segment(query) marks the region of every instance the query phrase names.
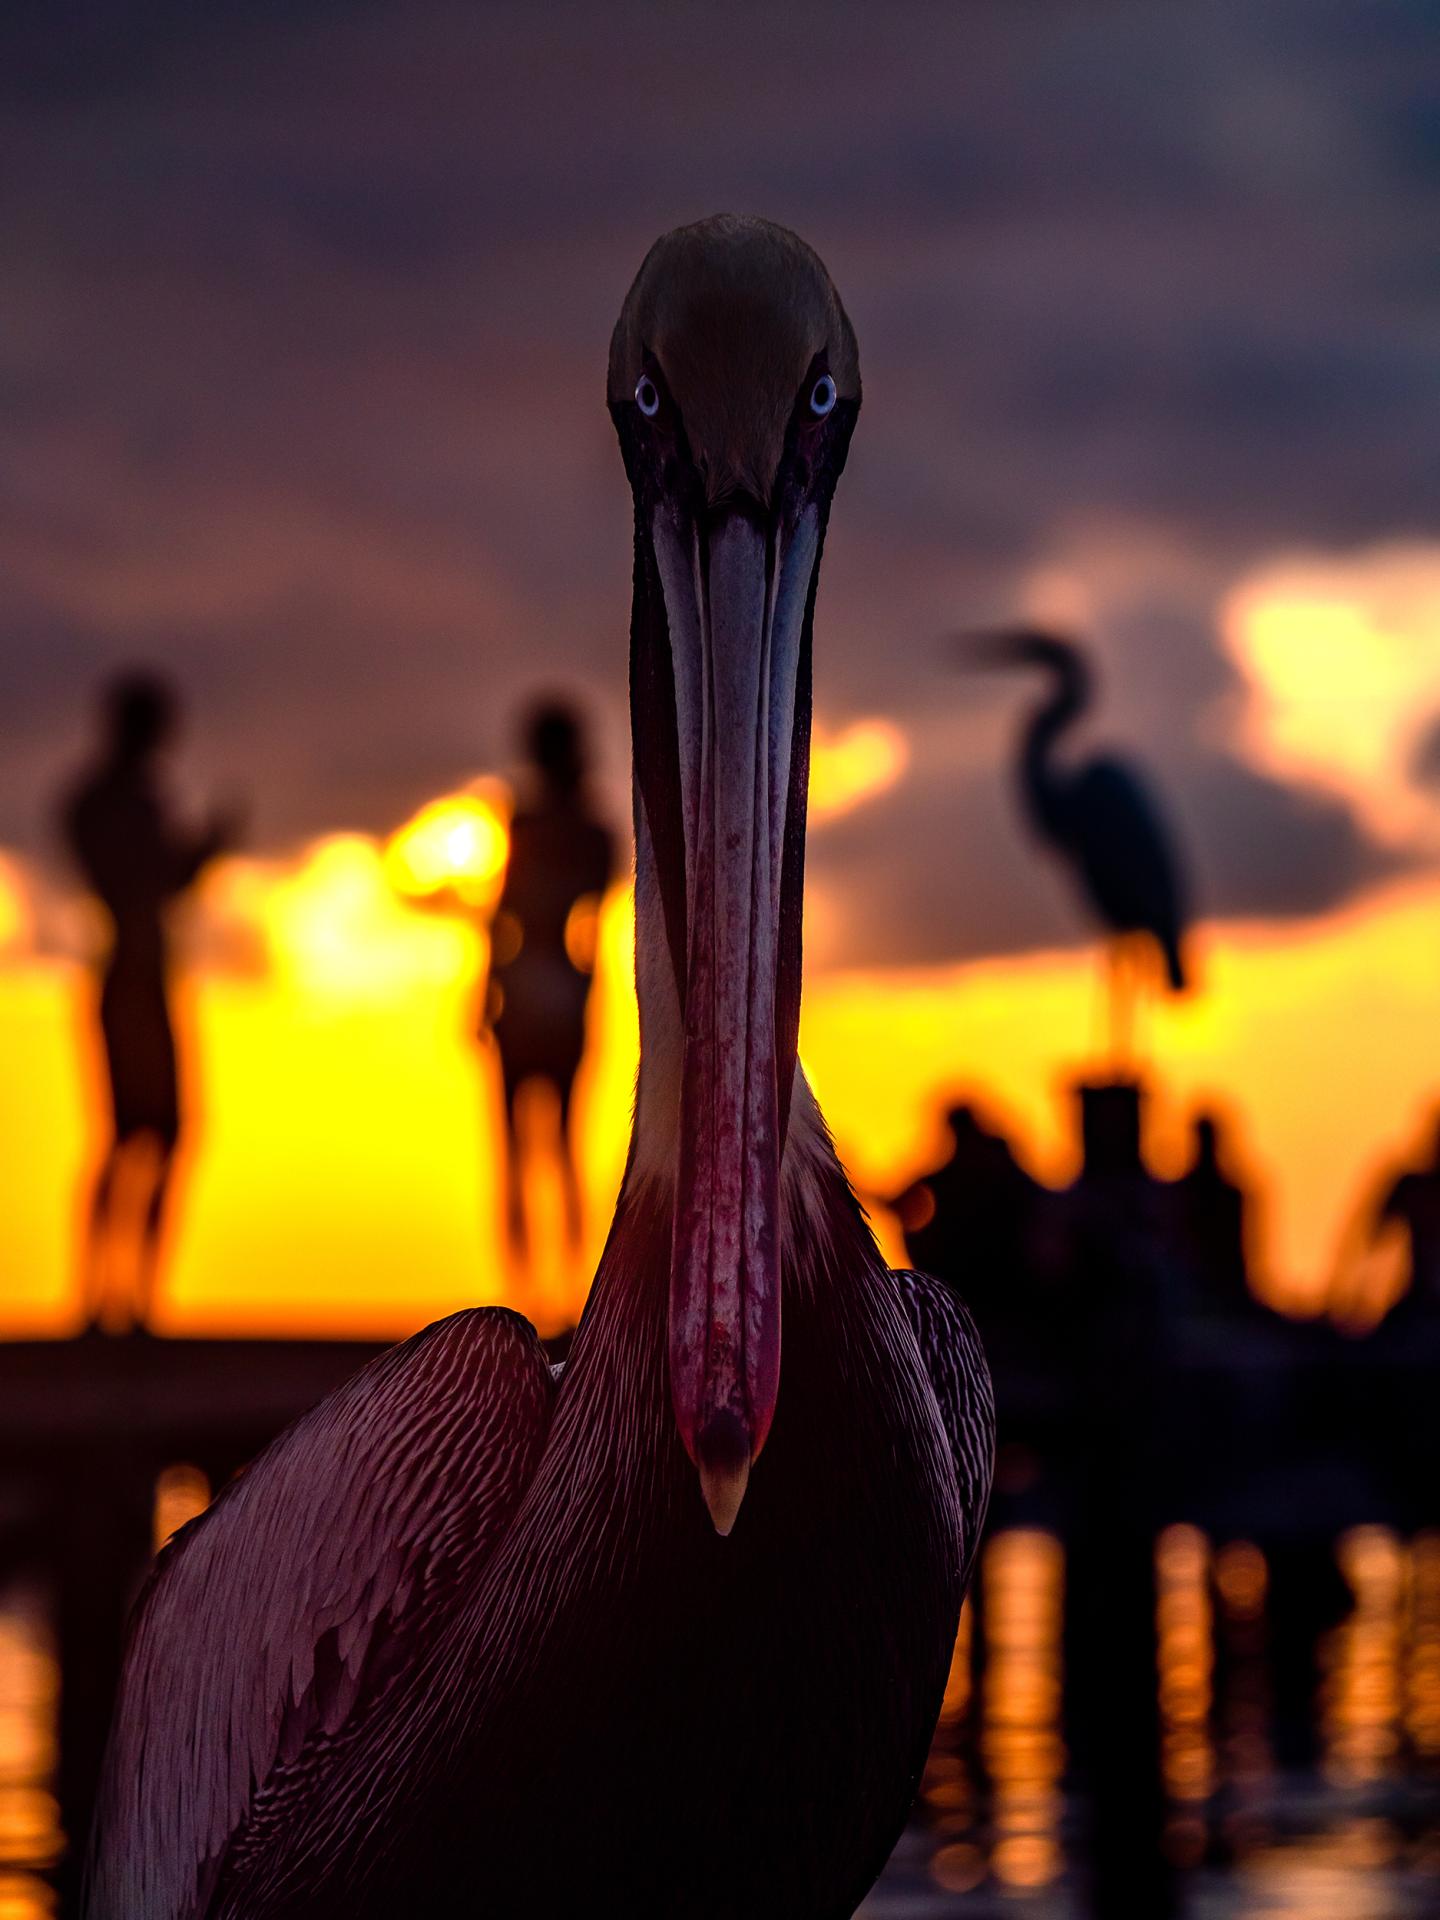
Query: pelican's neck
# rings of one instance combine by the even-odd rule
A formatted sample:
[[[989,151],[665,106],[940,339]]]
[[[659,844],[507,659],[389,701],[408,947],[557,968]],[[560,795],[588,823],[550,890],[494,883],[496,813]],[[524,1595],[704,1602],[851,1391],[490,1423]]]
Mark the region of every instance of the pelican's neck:
[[[635,887],[635,966],[640,1035],[640,1059],[631,1147],[625,1182],[626,1193],[652,1187],[668,1198],[673,1194],[678,1154],[681,1076],[684,1041],[683,1021],[668,940],[659,877],[643,800],[637,788],[635,795],[636,882]],[[782,1166],[783,1206],[791,1219],[807,1192],[849,1193],[848,1185],[816,1100],[797,1063]],[[856,1207],[855,1217],[867,1242],[870,1238]]]

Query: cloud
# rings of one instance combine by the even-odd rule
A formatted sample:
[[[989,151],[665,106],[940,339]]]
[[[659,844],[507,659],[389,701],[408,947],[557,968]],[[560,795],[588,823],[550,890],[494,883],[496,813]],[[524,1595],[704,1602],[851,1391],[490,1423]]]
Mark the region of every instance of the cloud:
[[[1346,555],[1304,554],[1279,556],[1239,582],[1228,596],[1221,616],[1226,644],[1249,684],[1238,732],[1254,758],[1279,776],[1312,780],[1348,797],[1376,837],[1391,844],[1440,843],[1440,817],[1424,784],[1427,732],[1440,705],[1440,544],[1388,544]]]
[[[1427,838],[1372,831],[1370,818],[1390,763],[1379,754],[1367,779],[1336,780],[1320,762],[1287,760],[1276,748],[1286,735],[1266,705],[1274,683],[1253,677],[1248,657],[1221,640],[1236,607],[1266,604],[1291,573],[1265,571],[1230,583],[1226,571],[1183,543],[1095,521],[1078,527],[1017,585],[1015,606],[1029,616],[1086,635],[1097,682],[1094,707],[1060,749],[1071,763],[1102,750],[1137,763],[1165,818],[1197,917],[1292,917],[1326,912],[1361,890],[1434,856]],[[1095,938],[1095,923],[1070,871],[1030,835],[1020,805],[1017,759],[1024,719],[1045,689],[1034,676],[961,674],[933,634],[927,645],[908,648],[895,678],[909,691],[902,715],[910,745],[910,771],[900,787],[854,818],[815,829],[808,868],[824,901],[822,957],[857,964],[995,953]],[[1333,563],[1346,579],[1369,580],[1373,561]],[[1371,716],[1362,706],[1353,713],[1357,736],[1368,745]],[[1410,590],[1404,604],[1415,619],[1422,601]],[[1429,579],[1422,566],[1407,587]]]
[[[1306,767],[1261,761],[1216,718],[1246,688],[1219,630],[1226,593],[1284,551],[1344,551],[1433,528],[1440,504],[1440,280],[1430,265],[1440,170],[1419,79],[1440,52],[1440,32],[1398,4],[1368,8],[1363,34],[1330,8],[1220,4],[1184,14],[1124,5],[732,9],[721,32],[712,8],[275,4],[220,12],[164,5],[42,8],[23,0],[0,21],[7,114],[0,205],[5,225],[0,647],[7,719],[0,773],[0,841],[43,849],[50,793],[83,748],[89,687],[119,659],[156,658],[191,687],[199,784],[250,792],[257,853],[337,827],[377,832],[476,765],[505,761],[513,712],[536,681],[573,681],[597,701],[611,812],[627,806],[623,700],[630,510],[601,400],[604,343],[629,277],[655,231],[723,205],[760,208],[806,231],[831,263],[861,335],[867,399],[828,548],[817,651],[818,709],[833,728],[881,714],[915,743],[909,773],[886,795],[817,834],[813,862],[854,954],[991,950],[1065,934],[1074,912],[1016,832],[1005,780],[1008,705],[966,711],[928,651],[948,625],[1014,612],[1048,580],[1076,581],[1107,673],[1103,727],[1157,767],[1215,912],[1323,906],[1396,861],[1359,797]]]
[[[1096,938],[1099,930],[1075,877],[1061,859],[1033,841],[1023,820],[1008,743],[994,740],[979,759],[926,767],[892,797],[813,832],[807,871],[824,904],[822,945],[811,939],[812,958],[829,965],[868,965],[982,956],[1034,947],[1064,947]],[[1366,836],[1344,801],[1269,778],[1223,752],[1199,750],[1179,759],[1145,759],[1141,770],[1157,793],[1197,916],[1221,919],[1294,917],[1322,913],[1414,862],[1404,851],[1381,848]]]
[[[1421,787],[1440,793],[1440,714],[1430,718],[1418,735],[1411,753],[1408,771],[1412,780]]]

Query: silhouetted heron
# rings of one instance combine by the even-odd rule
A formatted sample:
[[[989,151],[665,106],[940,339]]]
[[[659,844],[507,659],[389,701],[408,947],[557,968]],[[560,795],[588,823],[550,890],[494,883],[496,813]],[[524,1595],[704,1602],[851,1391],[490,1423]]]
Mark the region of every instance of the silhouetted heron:
[[[1026,628],[961,635],[959,658],[966,667],[1038,667],[1051,677],[1051,691],[1029,718],[1021,743],[1019,767],[1023,805],[1033,831],[1069,864],[1088,906],[1108,932],[1112,1050],[1119,1061],[1129,1053],[1134,992],[1151,969],[1150,956],[1158,953],[1167,987],[1180,993],[1189,985],[1183,947],[1189,919],[1182,868],[1175,842],[1148,783],[1131,764],[1106,754],[1066,766],[1057,756],[1062,737],[1086,711],[1094,695],[1091,672],[1083,649],[1070,641]]]
[[[94,1854],[90,1920],[329,1920],[417,1914],[686,1916],[686,1920],[840,1920],[877,1876],[907,1816],[936,1718],[990,1481],[994,1421],[985,1366],[970,1320],[945,1286],[885,1268],[797,1063],[812,606],[823,535],[861,395],[854,335],[823,265],[796,237],[763,221],[722,217],[668,234],[649,252],[611,342],[608,395],[636,505],[631,677],[635,770],[637,965],[642,1057],[630,1154],[613,1228],[559,1384],[528,1324],[502,1309],[460,1313],[393,1349],[282,1436],[164,1554],[146,1594],[127,1660]]]

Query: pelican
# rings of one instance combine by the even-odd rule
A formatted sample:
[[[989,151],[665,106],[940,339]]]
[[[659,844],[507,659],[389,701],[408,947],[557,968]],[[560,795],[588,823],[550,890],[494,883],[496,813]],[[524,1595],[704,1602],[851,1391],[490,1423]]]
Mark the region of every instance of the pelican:
[[[960,639],[962,665],[1039,667],[1051,676],[1051,690],[1028,720],[1020,749],[1022,803],[1034,832],[1069,864],[1091,909],[1109,932],[1108,952],[1111,993],[1111,1046],[1119,1059],[1128,1052],[1131,1005],[1135,988],[1147,973],[1147,951],[1158,954],[1169,990],[1182,993],[1189,983],[1182,944],[1188,927],[1183,878],[1175,843],[1150,788],[1136,767],[1109,755],[1067,767],[1056,759],[1063,734],[1086,712],[1093,698],[1092,674],[1083,650],[1069,640],[1027,629],[965,634]]]
[[[613,331],[607,389],[635,507],[631,676],[641,1063],[631,1148],[614,1222],[567,1365],[557,1382],[530,1325],[502,1308],[457,1313],[387,1353],[281,1436],[160,1557],[132,1630],[92,1852],[89,1920],[395,1920],[395,1915],[835,1920],[854,1911],[901,1832],[933,1729],[988,1493],[994,1422],[985,1364],[970,1319],[945,1288],[881,1261],[797,1062],[812,612],[823,537],[861,396],[855,337],[824,266],[799,238],[762,220],[718,217],[664,236],[647,254]]]

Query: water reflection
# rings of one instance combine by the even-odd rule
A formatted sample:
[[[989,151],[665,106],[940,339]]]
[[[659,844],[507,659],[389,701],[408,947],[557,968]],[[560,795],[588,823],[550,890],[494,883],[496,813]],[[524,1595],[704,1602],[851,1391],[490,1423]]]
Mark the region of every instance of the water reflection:
[[[1062,1615],[1065,1560],[1059,1542],[1047,1532],[1016,1530],[995,1535],[983,1551],[981,1578],[988,1658],[982,1684],[981,1754],[991,1787],[992,1846],[989,1869],[1000,1883],[1018,1888],[1042,1887],[1055,1877],[1061,1865],[1059,1835],[1065,1750],[1060,1736]]]
[[[929,1866],[935,1885],[950,1893],[968,1892],[984,1879],[987,1868],[978,1830],[979,1808],[970,1750],[970,1724],[973,1701],[974,1606],[968,1599],[962,1612],[936,1736],[922,1782],[922,1796],[937,1843]]]
[[[56,1896],[44,1875],[57,1864],[66,1845],[55,1791],[60,1677],[49,1611],[40,1588],[19,1584],[0,1590],[0,1920],[51,1920],[58,1912]],[[156,1478],[152,1534],[157,1549],[210,1502],[211,1489],[206,1475],[195,1465],[177,1462]]]
[[[1393,1850],[1379,1843],[1373,1829],[1386,1823],[1351,1821],[1331,1831],[1265,1849],[1246,1862],[1233,1911],[1244,1920],[1354,1920],[1420,1920],[1436,1910],[1424,1891],[1380,1876]]]
[[[0,1872],[0,1920],[52,1920],[58,1911],[54,1892],[34,1874]]]
[[[1380,1526],[1353,1530],[1336,1543],[1336,1560],[1353,1596],[1353,1608],[1322,1645],[1315,1725],[1323,1776],[1283,1773],[1277,1761],[1269,1565],[1254,1541],[1213,1542],[1194,1526],[1176,1525],[1157,1537],[1155,1647],[1169,1852],[1190,1876],[1187,1911],[1226,1920],[1336,1920],[1352,1913],[1394,1920],[1440,1911],[1440,1845],[1433,1837],[1433,1781],[1440,1763],[1440,1533],[1407,1544]],[[921,1801],[930,1890],[928,1901],[910,1883],[904,1853],[865,1911],[867,1915],[1065,1915],[1078,1910],[1080,1852],[1066,1843],[1061,1647],[1065,1562],[1060,1541],[1042,1530],[998,1532],[985,1546],[973,1601],[965,1610]]]
[[[1251,1541],[1214,1544],[1194,1527],[1169,1527],[1157,1540],[1156,1654],[1170,1843],[1187,1868],[1188,1913],[1206,1920],[1413,1920],[1440,1911],[1440,1847],[1435,1840],[1434,1787],[1440,1772],[1440,1533],[1405,1542],[1379,1526],[1346,1533],[1335,1551],[1355,1604],[1322,1649],[1323,1682],[1316,1710],[1324,1777],[1283,1775],[1275,1759],[1266,1557]],[[915,1829],[864,1912],[875,1919],[1065,1920],[1078,1912],[1080,1847],[1068,1844],[1061,1716],[1065,1554],[1054,1535],[1016,1528],[986,1542],[973,1599],[963,1615]],[[53,1788],[58,1674],[43,1594],[18,1585],[0,1592],[0,1920],[53,1920],[58,1910],[45,1876],[63,1845]],[[196,1466],[171,1466],[156,1482],[155,1531],[159,1542],[205,1506],[211,1489]]]
[[[58,1673],[44,1607],[34,1590],[15,1588],[0,1596],[0,1920],[43,1920],[55,1912],[54,1896],[39,1873],[58,1859],[63,1843],[53,1789]]]
[[[1195,1865],[1204,1855],[1207,1831],[1202,1809],[1215,1788],[1214,1755],[1210,1734],[1213,1664],[1213,1640],[1209,1583],[1210,1547],[1206,1536],[1193,1526],[1175,1525],[1162,1532],[1156,1547],[1157,1592],[1156,1629],[1163,1781],[1173,1810],[1166,1826],[1166,1850],[1180,1866]]]
[[[1402,1630],[1409,1583],[1407,1557],[1393,1533],[1385,1527],[1369,1526],[1352,1529],[1340,1540],[1336,1557],[1356,1600],[1351,1614],[1322,1643],[1321,1721],[1324,1738],[1324,1772],[1335,1784],[1354,1786],[1381,1780],[1391,1772],[1398,1752],[1401,1711]]]
[[[156,1480],[152,1529],[153,1548],[157,1553],[178,1530],[206,1509],[211,1500],[211,1487],[207,1475],[198,1467],[189,1463],[176,1463],[164,1468]]]
[[[922,1805],[931,1838],[930,1879],[947,1894],[967,1893],[989,1878],[1013,1890],[1037,1889],[1053,1881],[1061,1870],[1060,1825],[1065,1754],[1060,1732],[1063,1552],[1052,1534],[1018,1528],[996,1534],[984,1547],[976,1589],[983,1632],[978,1632],[974,1603],[964,1609],[938,1730],[922,1785]],[[977,1642],[984,1640],[977,1684]]]
[[[1440,1533],[1427,1532],[1417,1536],[1410,1549],[1410,1604],[1408,1682],[1405,1706],[1405,1729],[1416,1757],[1424,1763],[1440,1763]]]
[[[1255,1852],[1269,1837],[1269,1825],[1264,1810],[1272,1792],[1275,1763],[1270,1729],[1273,1703],[1267,1660],[1269,1638],[1266,1614],[1268,1571],[1263,1554],[1252,1542],[1234,1541],[1217,1550],[1212,1563],[1215,1596],[1217,1657],[1221,1675],[1217,1712],[1221,1772],[1229,1790],[1220,1828],[1226,1856]]]

